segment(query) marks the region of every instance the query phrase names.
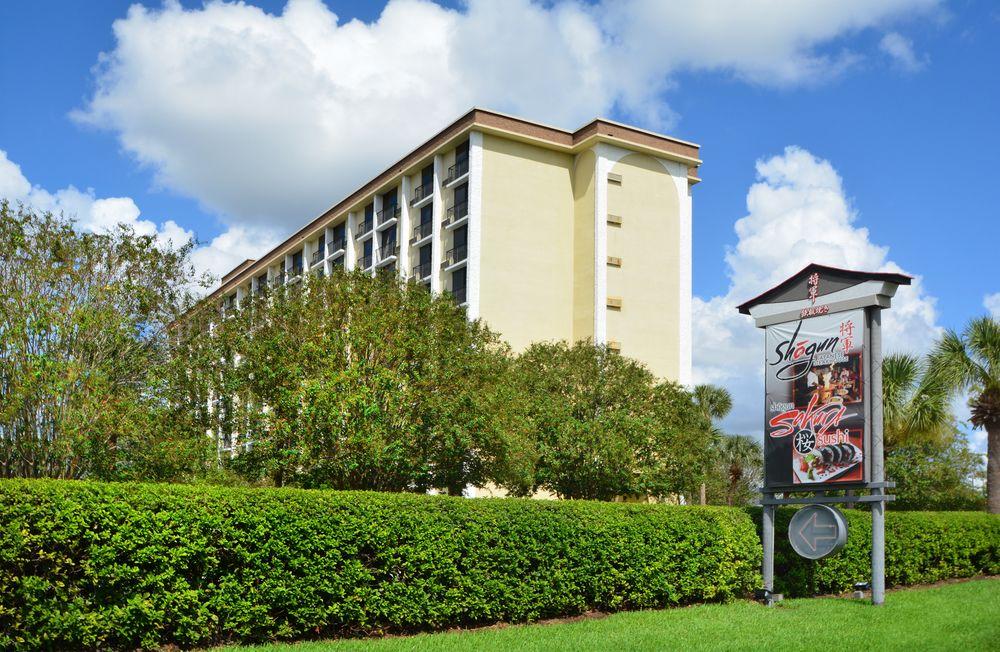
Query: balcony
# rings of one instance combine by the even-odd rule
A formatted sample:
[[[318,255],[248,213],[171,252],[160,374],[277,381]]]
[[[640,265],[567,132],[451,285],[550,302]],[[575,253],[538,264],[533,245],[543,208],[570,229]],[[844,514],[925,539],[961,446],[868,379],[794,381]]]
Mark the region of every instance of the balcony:
[[[358,267],[363,270],[368,270],[372,267],[373,261],[373,256],[370,254],[365,256],[360,257],[358,261]]]
[[[346,238],[339,238],[330,242],[328,246],[328,255],[334,256],[345,251],[346,247]]]
[[[410,241],[411,245],[418,245],[431,236],[433,232],[433,223],[430,221],[415,225],[413,235]]]
[[[356,239],[362,239],[369,235],[373,231],[374,227],[374,217],[367,217],[361,222],[360,222],[358,227],[359,229]]]
[[[401,214],[401,208],[397,205],[392,205],[378,212],[377,217],[378,229],[384,229],[396,223]]]
[[[311,254],[311,261],[313,265],[314,265],[322,261],[323,257],[323,253],[322,248],[320,248]]]
[[[444,186],[448,187],[467,175],[469,171],[469,160],[467,158],[458,160],[454,165],[449,167]]]
[[[290,277],[293,279],[302,275],[303,271],[303,265],[300,263],[290,268],[289,273],[290,271]]]
[[[270,279],[270,286],[276,288],[282,286],[285,282],[285,278],[284,273],[280,273]]]
[[[432,268],[432,264],[429,262],[415,265],[412,271],[412,277],[422,281],[428,280],[431,274]]]
[[[423,202],[433,196],[433,182],[428,182],[414,189],[411,199],[411,206],[414,206]]]
[[[458,267],[466,262],[468,255],[468,249],[467,245],[460,245],[447,251],[442,262],[442,269],[449,270]]]
[[[396,242],[393,241],[382,245],[379,248],[379,260],[377,266],[381,267],[395,262],[399,253],[399,248]]]
[[[468,202],[464,201],[456,204],[448,208],[446,212],[446,219],[444,225],[444,229],[451,229],[467,221],[468,215]]]

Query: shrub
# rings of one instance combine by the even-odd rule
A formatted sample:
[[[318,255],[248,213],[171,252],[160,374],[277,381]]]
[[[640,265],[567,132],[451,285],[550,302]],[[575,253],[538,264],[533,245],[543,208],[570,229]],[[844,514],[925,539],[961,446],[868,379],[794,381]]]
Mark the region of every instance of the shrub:
[[[893,512],[890,505],[886,518],[886,586],[901,586],[983,574],[1000,574],[1000,516],[977,512]],[[849,591],[854,583],[870,581],[871,515],[867,510],[843,510],[848,522],[848,541],[843,550],[835,556],[815,562],[799,557],[791,548],[786,533],[794,508],[778,509],[776,520],[775,590],[791,596],[813,595]],[[756,522],[760,522],[760,508],[753,510]]]
[[[0,649],[133,648],[176,644],[184,647],[221,642],[414,630],[569,615],[586,611],[657,607],[746,596],[759,582],[760,545],[750,516],[741,510],[565,501],[481,500],[401,494],[17,480],[0,482]]]

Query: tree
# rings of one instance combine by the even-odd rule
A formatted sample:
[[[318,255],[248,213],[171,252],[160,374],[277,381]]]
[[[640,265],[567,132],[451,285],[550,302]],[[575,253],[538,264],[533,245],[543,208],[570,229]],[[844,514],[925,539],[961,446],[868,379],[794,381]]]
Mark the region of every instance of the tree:
[[[159,400],[156,371],[165,359],[168,325],[193,302],[192,290],[197,280],[189,261],[191,242],[176,248],[122,226],[100,234],[77,231],[72,220],[0,201],[0,366],[0,477],[133,478],[147,468],[147,452],[160,432],[154,415],[164,407]],[[161,470],[200,455],[203,438],[175,442],[180,458],[166,463]]]
[[[732,396],[725,388],[708,384],[701,384],[694,387],[693,396],[695,403],[710,422],[712,430],[713,448],[717,453],[725,435],[715,424],[716,420],[724,419],[732,410]],[[707,482],[702,482],[700,488],[700,504],[705,505],[708,501],[708,491]],[[707,473],[710,477],[714,470],[708,469]]]
[[[425,491],[433,488],[459,494],[466,485],[486,482],[488,468],[505,454],[504,408],[494,398],[507,364],[506,347],[479,321],[468,322],[464,311],[445,297],[433,297],[422,285],[402,282],[392,275],[337,272],[329,278],[315,278],[250,298],[217,318],[216,306],[206,306],[202,311],[216,322],[211,329],[195,328],[195,340],[208,344],[177,349],[182,367],[198,368],[207,390],[200,390],[192,404],[208,395],[216,406],[210,426],[226,449],[235,446],[237,453],[228,464],[249,480],[296,486],[393,491]]]
[[[719,466],[726,481],[724,490],[725,494],[725,504],[731,506],[751,503],[757,496],[759,486],[763,479],[763,452],[760,444],[751,437],[743,435],[724,435],[719,442],[718,453]]]
[[[985,506],[985,496],[982,487],[975,487],[974,480],[982,477],[983,465],[981,456],[970,450],[963,436],[956,430],[943,441],[935,440],[897,446],[886,454],[886,472],[888,477],[897,482],[896,500],[892,505],[893,510],[982,510]]]
[[[564,497],[607,500],[630,495],[662,497],[689,490],[701,479],[700,471],[708,446],[708,422],[695,406],[690,394],[674,383],[656,383],[651,373],[636,361],[589,342],[579,342],[572,346],[562,343],[536,343],[519,356],[513,368],[531,430],[536,437],[538,460],[534,484]]]
[[[937,376],[927,373],[927,365],[916,356],[905,354],[891,354],[883,358],[883,422],[884,444],[887,455],[898,447],[945,444],[954,432],[955,420],[951,410],[951,389]]]
[[[949,330],[936,345],[931,355],[930,363],[931,373],[936,380],[958,391],[970,392],[971,424],[987,430],[987,508],[992,513],[1000,513],[1000,321],[990,317],[981,317],[971,321],[961,334]]]
[[[713,420],[724,419],[731,411],[733,402],[731,394],[725,388],[708,384],[694,386],[693,393],[694,402],[708,419]]]

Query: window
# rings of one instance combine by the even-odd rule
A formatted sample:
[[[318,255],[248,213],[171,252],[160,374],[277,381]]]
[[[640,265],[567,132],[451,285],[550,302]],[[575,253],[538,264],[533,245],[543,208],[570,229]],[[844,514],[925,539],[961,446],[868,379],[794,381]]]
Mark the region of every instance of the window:
[[[420,181],[420,185],[413,191],[412,203],[418,202],[433,194],[433,165],[427,165],[421,170]]]
[[[430,205],[425,205],[420,210],[420,224],[431,224],[433,219],[433,207]]]
[[[266,272],[256,277],[256,289],[259,295],[266,291],[268,276]]]
[[[297,276],[302,273],[303,265],[303,252],[301,249],[296,252],[292,254],[291,267],[291,272],[293,276]]]
[[[373,239],[369,239],[364,242],[363,255],[359,262],[359,266],[362,270],[371,267],[373,261],[372,257],[373,249]]]
[[[346,247],[346,223],[343,222],[334,227],[333,226],[332,239],[329,249],[329,253],[332,254]]]
[[[448,221],[454,221],[466,217],[468,213],[468,183],[463,183],[455,188],[454,195],[454,201],[452,206],[448,211]]]
[[[460,304],[466,302],[466,274],[467,270],[464,267],[457,270],[452,273],[452,281],[451,292],[455,301]]]
[[[313,253],[312,257],[312,261],[314,264],[320,261],[325,256],[326,248],[326,239],[325,232],[319,236],[316,249]]]
[[[469,169],[469,142],[466,141],[457,146],[455,156],[455,164],[450,167],[448,171],[447,183],[451,182],[467,173]]]
[[[413,271],[413,276],[420,280],[427,278],[431,274],[432,246],[428,244],[419,248],[418,255],[418,264]]]
[[[395,225],[393,225],[381,233],[380,259],[384,259],[389,257],[395,255],[397,229]]]

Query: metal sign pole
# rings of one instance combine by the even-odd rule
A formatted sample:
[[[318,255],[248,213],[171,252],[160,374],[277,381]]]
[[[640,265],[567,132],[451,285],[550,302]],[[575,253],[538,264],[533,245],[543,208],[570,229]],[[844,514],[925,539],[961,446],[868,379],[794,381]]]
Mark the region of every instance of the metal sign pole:
[[[766,504],[766,499],[762,509],[762,531],[763,553],[762,574],[766,603],[771,604],[770,597],[774,590],[774,524],[775,506]],[[773,498],[773,494],[763,493],[765,499]]]
[[[870,308],[871,367],[871,479],[874,486],[871,493],[881,497],[885,492],[884,483],[883,432],[881,313],[879,308]],[[883,499],[872,503],[872,539],[871,562],[872,576],[871,580],[872,600],[873,605],[884,605],[885,577],[884,569],[885,559],[885,503]]]

